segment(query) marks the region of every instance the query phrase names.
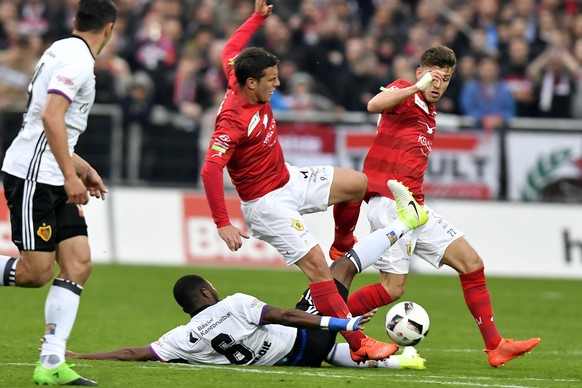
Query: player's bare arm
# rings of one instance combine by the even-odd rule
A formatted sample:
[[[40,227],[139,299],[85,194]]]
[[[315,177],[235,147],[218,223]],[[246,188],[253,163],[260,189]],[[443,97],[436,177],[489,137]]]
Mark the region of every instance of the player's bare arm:
[[[329,319],[329,317],[324,317],[307,313],[301,310],[295,309],[283,309],[267,305],[263,319],[263,324],[279,324],[287,326],[314,329],[329,328],[326,326]],[[369,322],[376,312],[376,310],[373,310],[361,316],[361,319],[353,330],[363,330],[364,328],[363,324]],[[341,321],[348,321],[348,319],[341,319]],[[340,318],[331,318],[335,320]]]
[[[67,359],[82,359],[103,360],[126,361],[156,361],[156,358],[149,349],[148,346],[143,346],[139,347],[128,347],[106,352],[79,354],[67,350],[65,355]]]
[[[65,120],[65,116],[70,104],[68,100],[59,94],[49,93],[44,108],[42,116],[42,120],[46,137],[51,150],[64,176],[65,180],[64,186],[68,197],[67,203],[82,204],[88,203],[89,195],[84,184],[77,174],[73,161],[69,152]]]
[[[102,179],[96,170],[86,161],[78,155],[75,152],[72,156],[72,160],[76,170],[77,174],[86,187],[89,192],[89,195],[97,198],[101,198],[105,201],[105,196],[108,191],[104,184]]]

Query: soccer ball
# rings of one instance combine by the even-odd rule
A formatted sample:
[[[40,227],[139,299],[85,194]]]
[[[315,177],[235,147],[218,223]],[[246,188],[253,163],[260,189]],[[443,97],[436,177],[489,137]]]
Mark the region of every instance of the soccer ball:
[[[399,345],[406,346],[413,346],[418,344],[425,338],[428,333],[430,325],[430,319],[425,309],[419,305],[410,301],[407,301],[396,304],[387,312],[385,328],[388,335],[393,342]]]

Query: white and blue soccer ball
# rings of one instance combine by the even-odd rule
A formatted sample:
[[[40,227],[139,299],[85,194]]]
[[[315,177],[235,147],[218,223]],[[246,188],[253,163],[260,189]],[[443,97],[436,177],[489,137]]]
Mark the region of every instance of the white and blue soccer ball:
[[[404,301],[396,304],[390,308],[386,315],[386,321],[385,325],[386,333],[393,342],[399,345],[406,346],[415,346],[426,338],[430,327],[430,320],[428,314],[424,308],[418,304],[410,301]]]

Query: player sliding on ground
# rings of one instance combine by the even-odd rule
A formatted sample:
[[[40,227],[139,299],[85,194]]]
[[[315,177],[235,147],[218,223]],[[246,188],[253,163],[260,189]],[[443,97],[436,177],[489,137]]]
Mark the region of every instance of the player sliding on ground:
[[[306,290],[295,309],[285,310],[273,307],[249,295],[236,294],[221,301],[213,285],[197,275],[189,275],[181,278],[174,287],[174,298],[184,311],[191,316],[191,321],[168,332],[157,341],[146,346],[126,348],[100,353],[78,354],[67,352],[69,358],[105,360],[183,362],[194,364],[275,365],[286,366],[320,366],[324,360],[335,366],[354,367],[374,367],[424,369],[425,360],[418,356],[414,349],[407,349],[400,355],[392,355],[398,350],[398,346],[390,344],[394,349],[390,355],[375,361],[356,359],[348,344],[334,344],[337,331],[345,333],[358,333],[359,323],[367,321],[373,314],[362,314],[363,317],[341,319],[327,316],[322,316],[316,307],[311,289]],[[416,202],[409,191],[400,182],[390,181],[389,185],[396,199],[398,217],[390,228],[386,228],[362,239],[356,246],[369,245],[358,255],[344,256],[333,263],[330,270],[335,288],[345,303],[354,276],[375,262],[375,257],[397,241],[402,234],[427,222],[427,213]],[[383,235],[383,239],[378,238],[379,233]]]
[[[393,355],[384,360],[358,364],[351,359],[348,344],[344,343],[334,344],[337,330],[357,330],[373,316],[374,312],[350,319],[324,317],[305,312],[312,311],[313,304],[303,296],[296,309],[282,309],[271,306],[252,296],[239,293],[220,299],[218,292],[210,282],[197,275],[185,275],[176,282],[173,292],[175,300],[191,318],[189,322],[166,333],[158,340],[146,346],[124,348],[98,353],[78,354],[68,351],[67,358],[102,360],[176,362],[194,364],[220,364],[270,366],[297,366],[318,367],[325,361],[335,366],[424,369],[425,360],[418,355],[412,347],[399,355]],[[343,286],[343,296],[347,297],[347,289]]]

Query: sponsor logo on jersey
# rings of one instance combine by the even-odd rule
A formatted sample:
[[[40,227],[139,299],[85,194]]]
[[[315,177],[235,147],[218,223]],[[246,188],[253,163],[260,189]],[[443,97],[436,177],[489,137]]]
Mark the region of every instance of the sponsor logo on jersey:
[[[430,153],[432,149],[432,144],[425,136],[421,135],[419,135],[418,139],[418,143],[419,143],[425,148],[428,150],[428,153],[424,153],[424,150],[423,152],[427,157],[429,152]]]
[[[52,235],[52,229],[50,225],[46,225],[44,222],[43,225],[38,228],[36,233],[43,241],[48,242],[50,239]]]
[[[428,134],[432,134],[436,129],[436,127],[430,127],[426,122],[419,120],[417,121],[422,124],[426,127],[427,131]]]
[[[250,364],[254,364],[260,360],[262,356],[266,354],[268,352],[272,345],[270,342],[264,341],[262,345],[261,344],[261,348],[258,353],[258,354],[253,360]]]
[[[201,336],[203,336],[207,334],[218,326],[231,316],[231,312],[228,312],[215,321],[214,322],[214,317],[209,320],[197,326],[197,330],[198,330]]]
[[[304,227],[300,221],[300,220],[295,219],[291,218],[292,222],[292,227],[299,231],[303,231],[304,229]]]
[[[189,342],[193,345],[195,345],[199,340],[199,338],[195,337],[192,332],[190,332],[189,337]]]
[[[420,98],[419,94],[415,94],[415,104],[428,114],[429,114],[429,112],[428,105]]]
[[[59,82],[69,87],[72,87],[74,84],[74,82],[69,78],[65,76],[61,75],[57,75],[56,78]]]
[[[252,116],[247,129],[247,135],[250,137],[251,134],[260,122],[260,112],[257,112]],[[266,129],[266,124],[265,127]]]

